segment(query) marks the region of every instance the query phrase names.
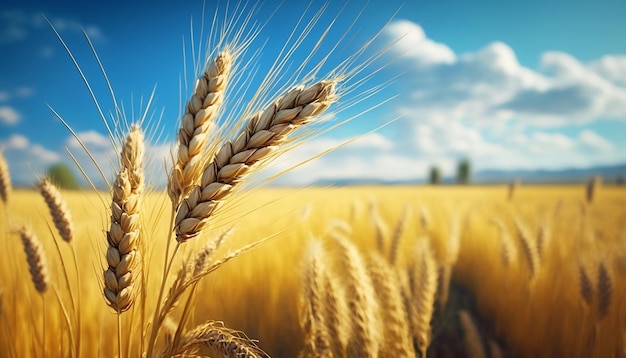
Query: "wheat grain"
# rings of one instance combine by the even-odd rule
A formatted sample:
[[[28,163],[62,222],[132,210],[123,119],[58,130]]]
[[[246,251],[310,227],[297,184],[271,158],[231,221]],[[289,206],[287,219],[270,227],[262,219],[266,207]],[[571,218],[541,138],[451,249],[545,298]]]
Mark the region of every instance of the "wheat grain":
[[[481,337],[479,331],[474,322],[469,312],[465,310],[460,310],[458,314],[460,322],[463,332],[464,341],[466,349],[467,356],[471,358],[485,358],[487,357],[484,349]]]
[[[435,259],[429,242],[427,238],[421,238],[416,247],[414,264],[411,277],[411,308],[409,312],[413,335],[421,354],[421,357],[426,357],[426,353],[430,344],[431,336],[431,321],[434,309],[435,296],[437,292],[437,263]]]
[[[217,114],[222,103],[234,59],[232,55],[227,49],[218,53],[214,60],[207,65],[203,73],[196,82],[194,92],[188,101],[185,113],[182,118],[177,138],[178,144],[176,161],[168,179],[168,193],[174,206],[177,207],[180,201],[188,192],[192,186],[198,183],[202,174],[203,160],[203,154],[208,142],[211,138],[211,129],[214,125],[213,121]]]
[[[47,291],[49,283],[49,275],[47,262],[44,250],[39,240],[35,234],[30,228],[22,227],[19,232],[23,245],[27,260],[32,281],[37,291],[42,294]]]
[[[368,274],[362,257],[357,248],[346,237],[335,234],[330,236],[338,252],[338,263],[344,274],[344,286],[348,295],[347,303],[350,316],[352,320],[352,333],[348,340],[346,349],[348,357],[377,357],[378,355],[380,333],[377,326],[379,312],[379,308],[371,279]]]
[[[508,230],[505,225],[501,221],[491,217],[490,222],[497,227],[499,234],[499,239],[501,247],[500,252],[500,258],[503,266],[508,267],[516,261],[517,256],[517,252],[516,247],[514,242],[510,236]]]
[[[141,238],[140,216],[141,204],[141,195],[143,187],[143,136],[139,126],[133,126],[125,139],[121,154],[121,167],[114,184],[112,196],[110,229],[107,233],[107,240],[108,246],[106,256],[108,267],[104,272],[104,295],[109,306],[119,313],[128,310],[134,302],[138,286],[136,282],[141,260],[141,254],[138,249]]]
[[[40,192],[46,203],[54,224],[62,239],[68,243],[72,241],[74,228],[71,214],[66,203],[57,187],[47,178],[42,178],[40,185]]]
[[[175,222],[176,239],[180,242],[184,242],[198,235],[205,226],[218,204],[228,196],[247,173],[254,169],[254,165],[271,157],[287,140],[287,136],[301,126],[313,120],[314,116],[321,114],[336,100],[336,80],[319,81],[308,87],[298,86],[282,95],[263,111],[259,112],[250,119],[234,141],[224,143],[213,159],[205,168],[199,185],[193,186],[188,196],[182,202],[177,212]]]
[[[9,167],[2,151],[0,151],[0,199],[6,204],[7,204],[11,195],[12,190],[12,186],[10,174]]]
[[[598,296],[598,318],[602,319],[607,316],[611,305],[613,292],[613,286],[611,278],[603,262],[599,263],[598,272],[597,292]]]
[[[380,351],[380,357],[414,357],[415,353],[413,349],[412,339],[408,322],[408,314],[405,309],[401,286],[395,271],[392,267],[381,255],[374,252],[369,257],[367,265],[381,306],[381,314],[383,322],[384,338]]]

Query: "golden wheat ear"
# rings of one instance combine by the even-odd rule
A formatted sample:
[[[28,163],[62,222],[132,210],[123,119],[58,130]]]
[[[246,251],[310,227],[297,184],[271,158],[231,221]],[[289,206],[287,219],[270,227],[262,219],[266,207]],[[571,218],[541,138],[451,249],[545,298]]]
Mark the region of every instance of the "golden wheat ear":
[[[328,80],[316,83],[307,87],[297,86],[277,99],[263,111],[259,112],[250,119],[234,141],[228,141],[223,144],[213,159],[204,169],[200,183],[192,188],[189,194],[182,202],[176,214],[175,223],[176,240],[181,243],[199,235],[220,202],[226,198],[243,178],[254,169],[255,164],[270,159],[281,146],[287,143],[287,136],[303,125],[307,124],[324,111],[337,99],[336,90],[337,80]]]
[[[307,357],[314,354],[320,356],[332,356],[330,342],[331,338],[327,329],[328,325],[324,310],[324,300],[326,293],[325,291],[324,278],[327,269],[325,260],[326,254],[322,244],[319,240],[311,240],[307,247],[304,262],[304,272],[303,276],[299,310],[300,312],[300,326],[305,336],[305,343],[303,349],[300,354],[301,357]]]
[[[408,318],[408,314],[405,308],[400,280],[393,266],[380,254],[373,252],[368,258],[367,265],[379,300],[381,305],[381,314],[383,321],[384,340],[382,341],[381,350],[387,357],[415,357]]]
[[[104,295],[109,306],[119,313],[128,310],[133,304],[138,291],[136,282],[140,266],[141,255],[139,251],[140,231],[140,214],[143,185],[143,135],[141,129],[137,126],[133,126],[122,147],[121,157],[121,168],[114,183],[111,207],[111,217],[110,228],[106,235],[108,245],[106,256],[108,267],[104,272]]]
[[[36,290],[43,295],[47,290],[50,282],[47,262],[43,246],[35,234],[30,228],[23,227],[18,231],[21,238],[26,256],[32,281]]]
[[[0,151],[0,199],[6,204],[7,204],[11,195],[12,190],[12,186],[10,174],[9,167],[5,158],[2,151]]]
[[[177,208],[180,201],[188,193],[192,186],[198,184],[201,176],[204,162],[205,147],[207,146],[207,141],[211,139],[211,129],[216,125],[212,122],[216,117],[223,100],[234,59],[230,51],[225,50],[218,53],[213,61],[209,63],[202,75],[197,80],[193,94],[187,103],[186,110],[182,118],[177,138],[178,145],[175,164],[168,179],[167,190],[174,207]]]
[[[47,178],[43,178],[41,181],[39,186],[40,192],[45,201],[48,208],[54,224],[62,239],[68,243],[72,241],[74,229],[72,217],[66,203],[57,187]]]
[[[377,325],[380,321],[379,305],[371,279],[367,271],[364,260],[356,246],[346,237],[336,231],[329,235],[337,251],[337,266],[342,272],[344,286],[347,296],[347,302],[352,328],[347,344],[346,351],[348,357],[377,357],[380,343],[382,337]]]
[[[199,354],[202,356],[233,358],[245,357],[250,358],[263,358],[270,357],[257,346],[255,341],[251,340],[242,333],[225,327],[219,322],[209,321],[184,334],[178,345],[173,351],[172,356],[185,356],[191,354]]]

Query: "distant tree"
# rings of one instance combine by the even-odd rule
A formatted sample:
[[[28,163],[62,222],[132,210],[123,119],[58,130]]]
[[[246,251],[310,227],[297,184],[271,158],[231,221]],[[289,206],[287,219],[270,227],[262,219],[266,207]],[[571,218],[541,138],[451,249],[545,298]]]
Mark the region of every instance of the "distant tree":
[[[441,173],[440,169],[436,166],[433,166],[430,168],[429,179],[430,184],[435,185],[440,184],[441,182]]]
[[[50,166],[47,172],[47,175],[53,183],[64,189],[77,189],[80,187],[74,175],[74,174],[68,166],[62,163],[57,163]]]
[[[469,160],[470,159],[464,159],[460,161],[459,162],[457,168],[457,183],[460,184],[467,184],[470,182],[471,178],[471,164]]]

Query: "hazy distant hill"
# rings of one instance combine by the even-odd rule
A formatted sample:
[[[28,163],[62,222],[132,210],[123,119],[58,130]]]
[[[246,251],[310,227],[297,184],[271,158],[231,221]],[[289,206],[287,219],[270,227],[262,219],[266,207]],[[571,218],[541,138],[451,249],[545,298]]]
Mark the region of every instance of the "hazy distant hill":
[[[484,170],[473,173],[472,178],[472,184],[485,184],[508,183],[516,179],[524,183],[570,184],[587,182],[592,176],[597,175],[602,176],[605,183],[614,183],[618,177],[626,177],[626,164],[614,166],[603,166],[584,169],[540,170]],[[322,180],[317,182],[313,185],[326,186],[330,185],[337,186],[360,185],[392,185],[423,184],[427,181],[423,179],[400,181],[388,181],[368,179],[363,180],[358,179]],[[444,178],[442,183],[454,183],[454,178]]]

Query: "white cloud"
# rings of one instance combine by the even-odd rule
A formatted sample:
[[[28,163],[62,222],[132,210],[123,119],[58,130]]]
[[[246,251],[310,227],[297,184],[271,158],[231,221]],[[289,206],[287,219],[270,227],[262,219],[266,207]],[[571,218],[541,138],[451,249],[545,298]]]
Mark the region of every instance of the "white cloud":
[[[13,108],[9,106],[0,106],[0,123],[2,123],[8,125],[13,125],[18,123],[21,117],[20,113],[16,110]]]
[[[427,38],[422,28],[418,25],[409,21],[403,20],[391,23],[385,30],[386,34],[391,40],[396,42],[392,45],[391,50],[399,55],[410,59],[420,66],[451,63],[455,60],[455,54],[450,48],[443,44],[434,41]]]
[[[31,141],[26,137],[18,134],[15,134],[4,140],[0,140],[0,145],[3,149],[3,154],[6,158],[9,165],[12,181],[18,185],[27,185],[36,182],[38,175],[45,173],[49,166],[61,160],[61,156],[57,153]]]

